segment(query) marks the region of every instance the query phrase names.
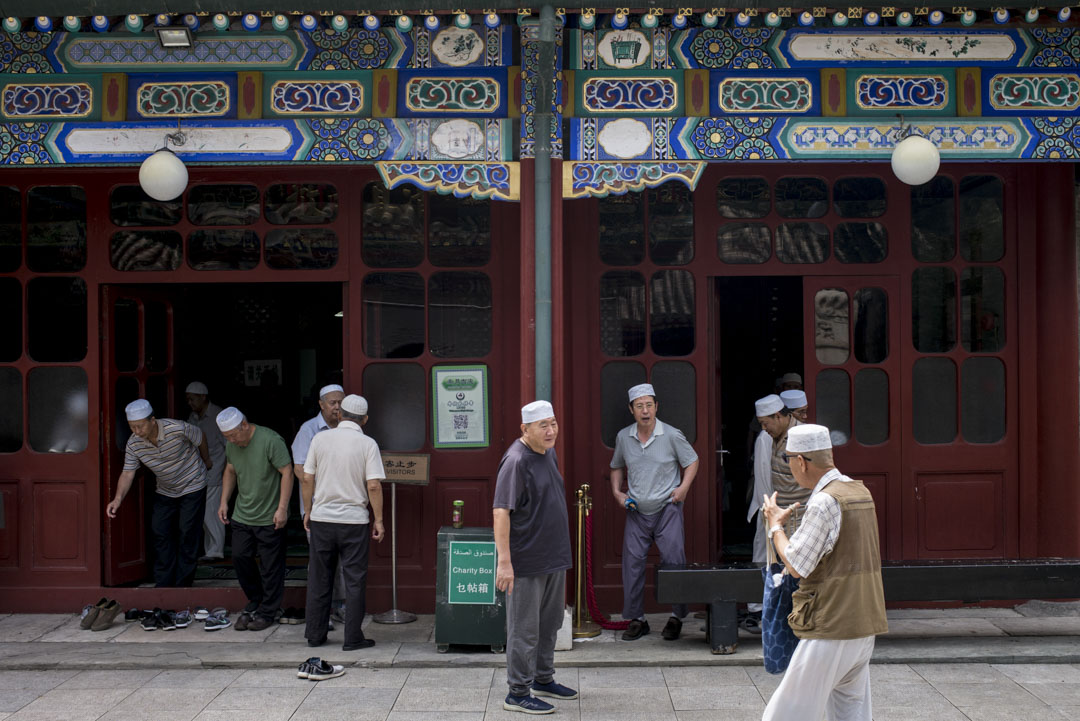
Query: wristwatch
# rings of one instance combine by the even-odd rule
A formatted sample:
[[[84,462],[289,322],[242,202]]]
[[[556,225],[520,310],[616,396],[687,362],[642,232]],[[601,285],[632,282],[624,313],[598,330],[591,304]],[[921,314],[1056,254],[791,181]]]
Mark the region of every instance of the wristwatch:
[[[767,537],[771,540],[774,534],[778,531],[784,530],[782,526],[777,524],[770,527],[767,532]]]

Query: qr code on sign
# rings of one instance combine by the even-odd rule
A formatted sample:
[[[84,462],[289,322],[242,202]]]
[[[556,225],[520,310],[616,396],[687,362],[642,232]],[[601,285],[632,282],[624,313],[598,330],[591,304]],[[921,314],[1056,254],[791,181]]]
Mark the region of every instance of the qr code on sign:
[[[468,430],[468,415],[453,415],[453,428],[456,430]]]

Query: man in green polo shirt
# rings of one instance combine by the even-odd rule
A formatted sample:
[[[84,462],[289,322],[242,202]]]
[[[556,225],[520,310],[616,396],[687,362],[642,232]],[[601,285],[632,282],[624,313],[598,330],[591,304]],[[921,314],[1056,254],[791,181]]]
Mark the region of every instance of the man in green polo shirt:
[[[234,489],[238,494],[231,521],[233,562],[239,582],[249,602],[234,626],[237,630],[262,630],[274,623],[283,599],[286,555],[285,528],[293,481],[292,460],[283,439],[273,430],[250,423],[237,408],[229,407],[219,413],[216,422],[226,441],[226,467],[223,475],[221,501],[218,513],[223,523],[229,524],[228,503]]]

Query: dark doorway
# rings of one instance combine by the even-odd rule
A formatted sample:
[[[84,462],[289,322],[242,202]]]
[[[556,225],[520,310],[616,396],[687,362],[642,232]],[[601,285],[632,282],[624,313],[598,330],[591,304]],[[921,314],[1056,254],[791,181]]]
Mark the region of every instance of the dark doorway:
[[[300,424],[317,413],[317,389],[328,383],[341,383],[343,362],[342,328],[343,290],[339,283],[301,283],[293,284],[236,284],[184,285],[177,288],[176,349],[178,407],[186,409],[183,392],[188,382],[199,379],[209,387],[212,401],[223,408],[233,404],[256,423],[276,430],[290,444]]]
[[[750,492],[753,486],[751,455],[755,436],[754,400],[775,391],[777,380],[787,372],[803,373],[802,281],[800,277],[771,276],[767,277],[724,277],[716,279],[718,350],[716,370],[720,424],[720,443],[722,463],[719,511],[722,515],[721,558],[725,560],[750,560],[754,529],[746,520]]]
[[[114,308],[110,340],[112,361],[104,364],[112,376],[105,384],[115,388],[109,413],[115,420],[112,446],[121,457],[130,431],[123,417],[124,406],[136,397],[148,397],[158,416],[187,420],[190,413],[184,394],[188,383],[197,380],[209,386],[211,402],[220,407],[236,406],[253,422],[278,432],[289,447],[300,425],[318,412],[318,388],[328,383],[342,383],[344,287],[339,283],[208,284],[109,286]],[[129,554],[146,562],[127,565],[131,573],[114,575],[114,582],[145,581],[153,564],[153,541],[149,531],[149,517],[154,495],[154,477],[144,472],[141,512],[129,521],[143,525],[128,530],[127,536],[146,549],[129,549]],[[289,528],[289,569],[303,576],[307,555],[306,538],[298,512],[298,485],[294,482]],[[196,575],[196,586],[235,579],[230,561],[228,526],[224,561],[201,563]],[[128,363],[127,356],[145,346],[145,358]],[[125,367],[157,371],[144,379],[134,371],[126,372]],[[105,471],[111,477],[119,473],[116,459]]]

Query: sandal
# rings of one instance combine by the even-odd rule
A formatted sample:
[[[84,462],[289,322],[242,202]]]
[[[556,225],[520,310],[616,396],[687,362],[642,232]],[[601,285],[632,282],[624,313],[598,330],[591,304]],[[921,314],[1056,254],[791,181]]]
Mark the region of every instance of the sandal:
[[[748,615],[739,621],[739,627],[751,634],[758,635],[762,634],[761,625],[761,621],[753,615]]]

